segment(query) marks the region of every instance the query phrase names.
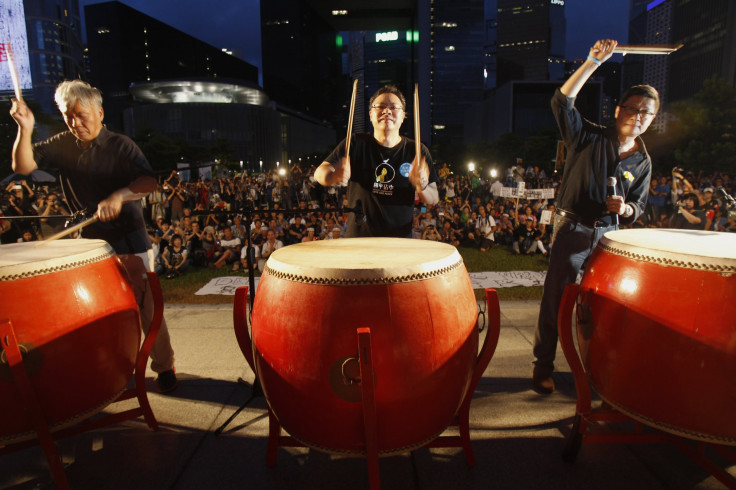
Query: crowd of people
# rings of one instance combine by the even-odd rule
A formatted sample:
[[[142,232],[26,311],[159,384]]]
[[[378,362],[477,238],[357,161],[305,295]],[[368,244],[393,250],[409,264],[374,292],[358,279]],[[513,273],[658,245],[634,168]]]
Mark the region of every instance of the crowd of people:
[[[156,270],[168,279],[180,276],[190,266],[245,271],[250,263],[261,270],[271,252],[283,246],[308,241],[342,238],[345,233],[347,218],[344,187],[323,187],[314,181],[312,169],[304,171],[295,164],[284,177],[276,171],[186,182],[173,170],[144,201],[144,211],[156,258]],[[521,161],[501,179],[485,179],[476,171],[460,174],[451,172],[446,162],[438,167],[440,202],[429,209],[417,202],[412,229],[412,238],[444,242],[459,247],[475,248],[485,252],[495,247],[502,247],[513,254],[549,254],[552,225],[549,218],[555,208],[554,199],[530,200],[503,196],[503,188],[515,188],[523,181],[526,189],[558,188],[560,180],[556,174],[548,176],[538,167],[524,167]],[[695,174],[676,167],[670,175],[654,174],[647,209],[631,227],[683,228],[736,232],[736,221],[728,218],[723,201],[714,191],[720,187],[731,194],[733,179],[727,174]],[[64,229],[65,221],[70,211],[57,185],[30,183],[26,180],[10,181],[3,191],[1,213],[6,216],[38,216],[37,220],[0,220],[0,244],[47,238]],[[252,245],[251,255],[246,254],[248,236]]]

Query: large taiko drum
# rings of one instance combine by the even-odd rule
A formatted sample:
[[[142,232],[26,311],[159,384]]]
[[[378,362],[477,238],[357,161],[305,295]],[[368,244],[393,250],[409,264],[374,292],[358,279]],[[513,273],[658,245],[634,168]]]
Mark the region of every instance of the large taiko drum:
[[[306,445],[331,452],[365,454],[365,439],[360,385],[352,383],[357,373],[358,343],[356,329],[370,327],[374,376],[378,450],[381,456],[421,446],[441,433],[450,424],[468,389],[477,358],[478,332],[476,328],[477,306],[469,276],[455,247],[435,242],[393,238],[354,238],[303,243],[282,248],[271,256],[259,283],[252,318],[252,341],[256,369],[270,407],[284,429]]]
[[[36,247],[37,242],[2,245],[0,249],[0,320],[9,320],[16,335],[30,382],[40,405],[46,423],[52,431],[71,425],[101,410],[115,399],[125,388],[133,372],[140,341],[140,321],[136,299],[128,283],[126,272],[111,247],[102,240],[59,240]],[[9,367],[6,355],[3,351],[0,355],[0,445],[35,437],[34,427]]]
[[[642,422],[680,436],[722,444],[736,445],[736,291],[736,235],[701,231],[636,229],[607,232],[592,256],[582,280],[578,300],[578,339],[581,356],[591,383],[603,399],[619,410]]]

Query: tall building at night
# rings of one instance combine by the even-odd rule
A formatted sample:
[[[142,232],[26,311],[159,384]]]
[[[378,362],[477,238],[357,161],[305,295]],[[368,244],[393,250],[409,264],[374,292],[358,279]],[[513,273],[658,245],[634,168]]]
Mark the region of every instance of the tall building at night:
[[[530,136],[554,123],[549,110],[549,98],[565,76],[565,2],[561,0],[486,0],[484,61],[486,96],[475,106],[466,111],[464,129],[465,143],[491,142],[504,132],[513,132],[522,137]],[[601,105],[599,99],[590,104],[593,119],[599,120],[601,112]],[[597,93],[600,99],[600,85],[596,84],[596,91],[590,92],[594,100]]]
[[[673,8],[674,0],[667,0],[662,2],[652,2],[646,16],[647,24],[645,39],[645,44],[673,44]],[[660,97],[660,105],[665,106],[669,103],[670,56],[653,56],[640,56],[643,60],[643,75],[641,81],[654,87],[658,90]],[[660,117],[654,119],[651,124],[651,129],[660,132],[666,131],[668,117],[665,111],[661,111]]]
[[[485,6],[483,0],[435,0],[430,4],[429,19],[429,57],[430,61],[429,75],[432,145],[438,144],[445,147],[458,146],[463,144],[465,112],[482,101],[485,82],[484,75],[485,59],[484,55],[485,33]],[[451,155],[440,155],[447,159]]]
[[[278,1],[260,0],[261,21],[263,88],[270,96],[284,105],[313,117],[335,123],[344,99],[344,79],[341,74],[341,39],[336,29],[328,24],[324,18],[305,0],[290,0]]]
[[[90,82],[102,90],[105,103],[106,121],[114,128],[122,129],[122,114],[125,109],[134,103],[128,87],[133,83],[192,77],[207,79],[227,78],[258,84],[258,71],[256,67],[242,60],[119,2],[112,1],[85,6],[87,40],[89,48]]]
[[[30,0],[25,0],[23,4],[24,8],[27,33],[29,59],[33,84],[33,92],[31,98],[35,99],[46,113],[55,115],[59,112],[54,102],[54,93],[57,85],[66,79],[84,78],[82,32],[78,0],[58,0],[54,2],[41,2]]]
[[[497,87],[512,80],[540,81],[561,79],[564,75],[564,62],[566,35],[566,24],[564,14],[565,4],[563,0],[497,0]]]
[[[639,45],[646,43],[647,29],[647,22],[648,12],[647,7],[651,2],[651,0],[630,0],[628,35],[628,44]],[[623,68],[622,87],[626,88],[643,82],[644,61],[648,55],[642,55],[630,54],[625,56],[622,64]]]
[[[668,92],[670,102],[690,98],[702,88],[704,81],[715,75],[722,77],[732,86],[736,87],[736,2],[732,0],[668,0],[674,2],[673,12],[672,38],[674,43],[683,43],[685,47],[668,56],[670,63],[670,80]],[[662,2],[658,0],[651,3],[650,7]]]

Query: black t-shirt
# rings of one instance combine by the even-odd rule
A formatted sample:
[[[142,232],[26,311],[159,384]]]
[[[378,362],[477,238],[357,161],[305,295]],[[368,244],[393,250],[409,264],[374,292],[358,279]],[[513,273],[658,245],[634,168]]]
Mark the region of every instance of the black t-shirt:
[[[350,152],[351,176],[347,190],[348,207],[355,210],[349,214],[347,225],[346,237],[370,236],[385,237],[411,237],[415,190],[408,178],[411,164],[415,157],[414,141],[402,136],[400,143],[392,148],[382,147],[370,133],[353,134]],[[345,141],[343,140],[325,160],[335,166],[345,154]],[[426,158],[429,169],[429,183],[437,182],[438,178],[428,150],[422,143],[421,148],[422,156]]]
[[[55,168],[59,170],[59,178],[66,200],[73,211],[84,211],[91,216],[97,209],[97,205],[115,191],[127,186],[141,176],[153,176],[152,170],[145,157],[137,145],[127,136],[111,132],[103,127],[98,136],[86,150],[78,146],[76,138],[68,131],[60,133],[34,146],[34,158],[39,168]],[[118,254],[141,253],[151,248],[143,217],[141,204],[138,200],[124,203],[120,215],[116,220],[104,223],[98,222],[83,229],[84,238],[96,238],[106,240]]]

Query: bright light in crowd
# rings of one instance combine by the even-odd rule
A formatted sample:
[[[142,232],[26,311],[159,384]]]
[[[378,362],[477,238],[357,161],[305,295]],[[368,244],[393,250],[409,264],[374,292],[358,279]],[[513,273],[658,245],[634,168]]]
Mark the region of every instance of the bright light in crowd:
[[[280,174],[278,175],[284,176],[286,174],[286,170],[284,168],[280,168],[278,172]]]
[[[468,165],[468,170],[471,171],[471,172],[475,170],[475,164],[472,162],[471,161]]]
[[[491,177],[494,178],[497,176],[497,170],[495,169],[491,169],[490,172]]]

